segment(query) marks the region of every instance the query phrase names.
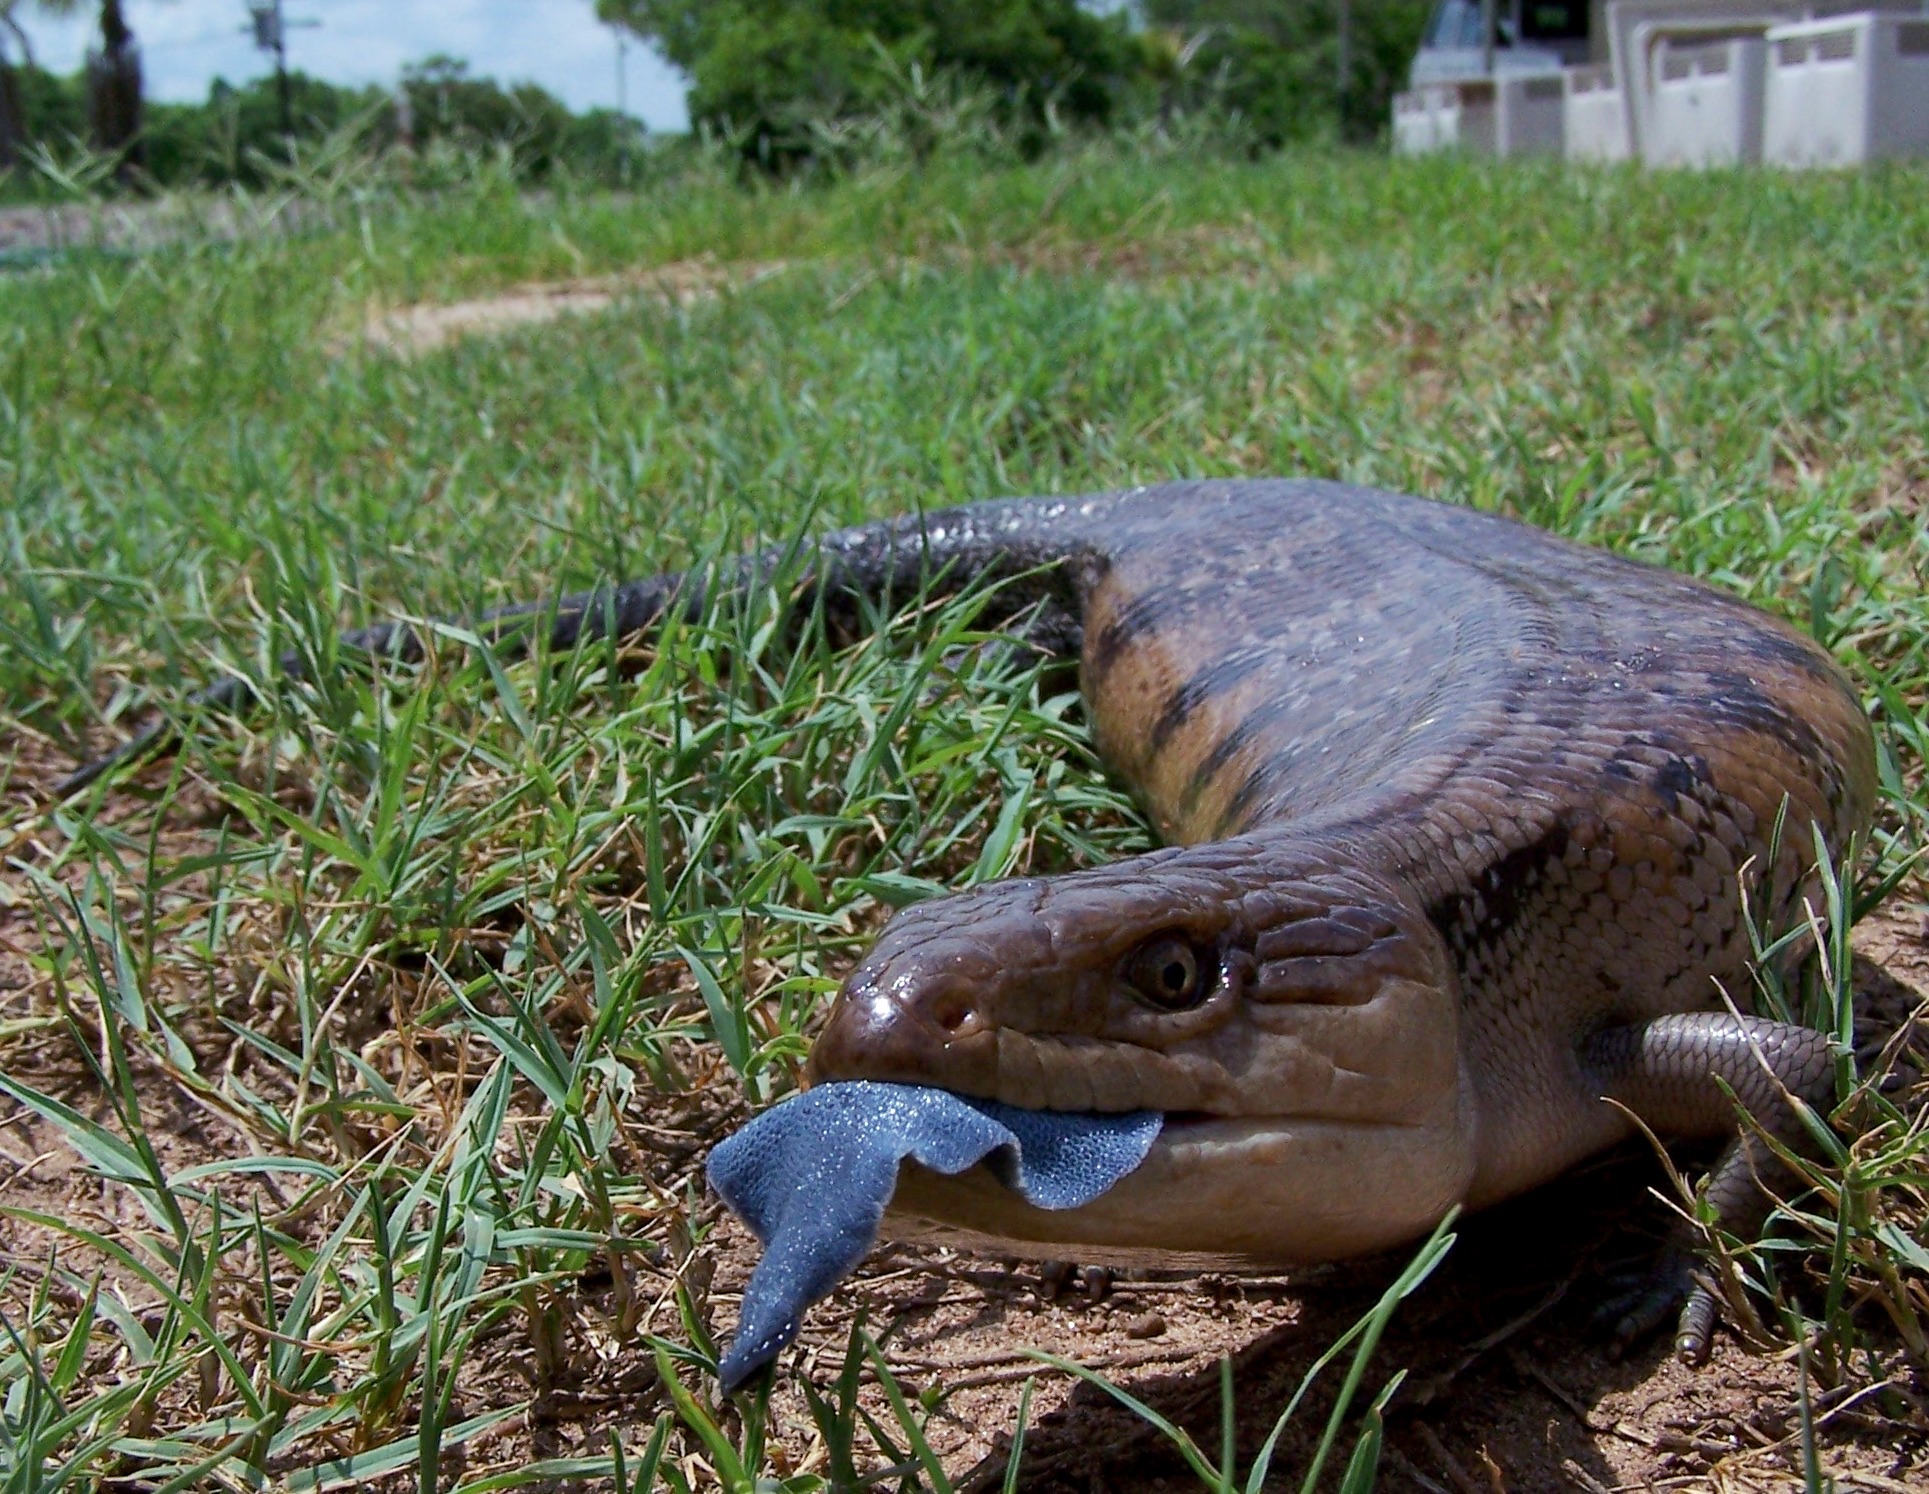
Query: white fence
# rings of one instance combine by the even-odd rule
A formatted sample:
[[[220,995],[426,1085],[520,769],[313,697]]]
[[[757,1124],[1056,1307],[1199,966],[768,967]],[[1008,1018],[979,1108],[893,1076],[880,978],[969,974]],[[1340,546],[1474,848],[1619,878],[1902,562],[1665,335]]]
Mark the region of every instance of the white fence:
[[[1404,155],[1452,148],[1480,155],[1562,154],[1569,160],[1620,161],[1634,156],[1653,166],[1715,166],[1766,161],[1789,166],[1849,165],[1886,157],[1929,153],[1929,0],[1864,0],[1851,15],[1841,0],[1607,0],[1610,65],[1424,85],[1394,99],[1393,148]]]
[[[1472,154],[1491,155],[1496,153],[1493,83],[1485,81],[1428,85],[1396,96],[1394,103],[1394,150],[1401,154],[1421,154],[1442,150],[1464,150]]]
[[[1495,152],[1504,157],[1546,154],[1558,156],[1564,152],[1564,86],[1559,72],[1538,75],[1504,76],[1495,83]]]
[[[1764,103],[1763,150],[1765,160],[1788,166],[1846,166],[1888,157],[1929,154],[1929,19],[1867,13],[1773,28],[1767,35],[1769,53]]]
[[[1761,38],[1745,37],[1691,45],[1670,42],[1655,53],[1652,85],[1651,138],[1644,158],[1653,165],[1707,167],[1759,162],[1762,157],[1764,75],[1767,45]]]
[[[1632,154],[1624,96],[1616,86],[1610,66],[1567,68],[1562,74],[1565,154],[1569,160],[1602,161],[1624,161]]]
[[[1457,148],[1473,154],[1509,157],[1539,154],[1562,155],[1564,136],[1563,80],[1559,72],[1427,85],[1394,97],[1393,148],[1397,154],[1419,154]]]

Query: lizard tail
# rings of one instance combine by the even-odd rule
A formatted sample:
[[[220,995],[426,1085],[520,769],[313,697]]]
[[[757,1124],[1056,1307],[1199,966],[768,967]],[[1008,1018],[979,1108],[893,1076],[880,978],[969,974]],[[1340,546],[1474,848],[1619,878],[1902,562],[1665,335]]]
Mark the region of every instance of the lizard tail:
[[[1032,533],[1028,505],[1006,499],[933,514],[882,521],[756,552],[707,568],[663,575],[566,595],[552,602],[515,604],[490,610],[467,626],[512,658],[542,642],[549,650],[566,650],[601,638],[633,636],[656,624],[673,605],[694,621],[711,595],[738,593],[785,573],[797,562],[802,592],[855,595],[902,602],[927,589],[952,590],[975,578],[1010,576],[1069,558],[1064,542],[1048,531]],[[117,748],[82,765],[53,788],[56,798],[67,798],[124,766],[176,749],[183,739],[182,713],[172,713],[150,722]],[[415,661],[425,656],[423,636],[413,624],[394,622],[342,633],[342,652]],[[186,699],[187,713],[208,709],[239,710],[259,693],[237,675],[199,689]],[[1058,579],[1009,590],[1006,608],[1059,592],[1065,583]],[[308,672],[301,655],[287,652],[277,662],[281,677],[300,680]]]
[[[527,652],[541,629],[530,626],[548,620],[547,647],[564,650],[608,634],[618,636],[641,631],[657,620],[668,600],[680,591],[701,595],[701,588],[682,575],[668,575],[612,588],[606,587],[567,596],[552,604],[516,604],[487,611],[473,626],[490,644],[515,658]],[[64,800],[124,766],[171,752],[180,746],[186,733],[182,718],[207,710],[238,712],[258,694],[242,676],[228,676],[194,692],[184,701],[185,711],[157,716],[112,750],[88,761],[54,785],[53,797]],[[421,632],[407,623],[391,622],[343,632],[339,641],[342,653],[417,662],[426,655]],[[290,651],[276,661],[280,677],[297,681],[309,674],[301,653]]]

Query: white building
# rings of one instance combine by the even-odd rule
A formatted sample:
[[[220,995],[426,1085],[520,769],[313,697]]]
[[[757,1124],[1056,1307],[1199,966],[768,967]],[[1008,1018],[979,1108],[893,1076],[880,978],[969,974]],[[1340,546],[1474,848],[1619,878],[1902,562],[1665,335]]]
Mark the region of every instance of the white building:
[[[1573,160],[1639,159],[1653,166],[1719,166],[1764,160],[1781,165],[1848,165],[1882,157],[1929,154],[1929,7],[1924,0],[1438,0],[1410,74],[1410,90],[1395,99],[1392,145],[1401,154],[1451,148],[1498,156],[1559,153]]]

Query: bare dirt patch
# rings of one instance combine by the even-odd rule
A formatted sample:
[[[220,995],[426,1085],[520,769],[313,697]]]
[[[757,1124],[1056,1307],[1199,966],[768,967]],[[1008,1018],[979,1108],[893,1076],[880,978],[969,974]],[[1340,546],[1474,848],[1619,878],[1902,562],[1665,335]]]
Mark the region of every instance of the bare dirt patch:
[[[687,306],[763,282],[794,267],[789,260],[722,262],[703,257],[621,275],[529,282],[486,295],[445,303],[368,307],[358,330],[329,336],[329,350],[339,356],[357,344],[401,357],[420,356],[462,340],[604,311],[627,297],[656,298]],[[922,267],[949,271],[981,265],[1043,275],[1093,275],[1115,280],[1149,282],[1231,276],[1249,282],[1271,275],[1321,272],[1324,267],[1282,265],[1256,229],[1215,227],[1176,231],[1148,238],[1075,241],[1050,238],[970,250],[940,247],[919,256],[887,260],[842,293],[848,297],[887,274]]]
[[[606,310],[625,298],[654,298],[685,306],[773,278],[789,267],[786,261],[759,261],[723,264],[707,259],[681,261],[634,274],[529,283],[494,294],[449,303],[373,308],[365,314],[359,333],[330,338],[330,349],[339,355],[355,342],[400,357],[419,356],[468,337],[495,335],[513,329]]]

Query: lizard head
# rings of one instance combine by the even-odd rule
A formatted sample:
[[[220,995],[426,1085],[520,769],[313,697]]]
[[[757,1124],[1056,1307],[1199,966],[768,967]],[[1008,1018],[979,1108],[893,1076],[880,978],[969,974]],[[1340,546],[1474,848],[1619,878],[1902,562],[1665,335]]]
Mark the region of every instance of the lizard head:
[[[1167,1120],[1147,1162],[1092,1204],[1058,1213],[1030,1207],[979,1167],[952,1179],[906,1165],[885,1229],[903,1236],[990,1237],[1006,1253],[1076,1254],[1083,1260],[1236,1259],[1277,1263],[1331,1259],[1392,1244],[1427,1230],[1463,1193],[1474,1166],[1473,1105],[1460,1054],[1457,985],[1442,940],[1410,902],[1379,878],[1250,838],[1164,851],[1063,877],[994,883],[901,911],[844,986],[809,1061],[813,1081],[868,1079],[921,1084],[1037,1110],[1163,1112]]]

